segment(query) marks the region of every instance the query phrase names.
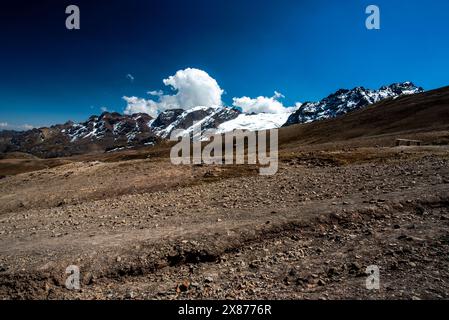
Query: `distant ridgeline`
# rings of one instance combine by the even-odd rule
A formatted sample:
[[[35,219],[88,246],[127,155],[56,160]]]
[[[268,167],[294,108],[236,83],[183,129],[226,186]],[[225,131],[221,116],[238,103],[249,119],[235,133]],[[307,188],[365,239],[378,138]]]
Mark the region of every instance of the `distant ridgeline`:
[[[415,86],[412,82],[403,82],[381,87],[378,91],[358,87],[351,90],[341,89],[318,102],[308,102],[304,103],[290,113],[272,114],[268,113],[246,114],[235,108],[223,106],[213,107],[196,107],[188,110],[178,109],[169,110],[162,112],[155,118],[143,113],[128,115],[105,112],[99,116],[91,116],[87,121],[80,123],[74,123],[70,121],[65,124],[20,132],[10,131],[0,131],[0,152],[8,152],[19,151],[33,154],[40,157],[54,157],[67,156],[89,152],[103,152],[157,144],[161,140],[168,139],[174,130],[184,130],[186,136],[195,130],[195,123],[201,123],[201,130],[217,129],[217,133],[224,133],[237,129],[257,131],[333,118],[389,98],[394,99],[402,95],[408,95],[423,92],[423,88]]]

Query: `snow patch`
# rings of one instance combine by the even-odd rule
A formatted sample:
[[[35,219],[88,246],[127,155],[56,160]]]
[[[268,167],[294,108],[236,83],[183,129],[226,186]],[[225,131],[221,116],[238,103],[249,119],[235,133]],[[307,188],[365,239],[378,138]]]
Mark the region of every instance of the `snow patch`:
[[[241,114],[235,119],[226,122],[218,126],[217,133],[224,133],[232,131],[238,129],[243,130],[258,131],[271,129],[278,128],[285,124],[291,113],[270,114],[268,113],[260,113],[258,114]]]

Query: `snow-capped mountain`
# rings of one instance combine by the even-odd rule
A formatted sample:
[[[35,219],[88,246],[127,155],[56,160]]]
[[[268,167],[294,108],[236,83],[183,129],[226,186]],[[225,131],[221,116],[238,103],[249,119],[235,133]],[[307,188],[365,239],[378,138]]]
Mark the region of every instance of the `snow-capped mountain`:
[[[384,99],[423,92],[423,89],[410,82],[404,82],[382,87],[378,90],[372,90],[358,87],[351,90],[341,89],[318,102],[306,102],[292,112],[275,114],[264,113],[254,114],[246,114],[235,108],[223,106],[215,107],[196,107],[188,110],[178,109],[168,110],[161,113],[155,119],[144,113],[129,115],[105,112],[99,116],[91,116],[87,121],[79,123],[68,122],[64,124],[21,132],[8,131],[0,132],[0,152],[20,151],[30,153],[42,157],[57,157],[81,154],[88,152],[107,152],[129,148],[155,144],[164,139],[168,139],[175,130],[179,130],[178,135],[185,135],[197,132],[203,133],[208,129],[215,129],[214,133],[219,134],[239,129],[252,131],[265,130],[300,123],[304,123],[336,117],[356,109],[376,103]]]
[[[130,147],[156,144],[159,139],[152,131],[148,124],[153,120],[151,116],[142,113],[129,116],[106,112],[98,116],[91,116],[87,121],[79,123],[74,123],[70,121],[64,124],[47,127],[21,132],[8,132],[0,133],[0,152],[20,151],[33,154],[40,157],[55,157],[68,156],[78,154],[83,154],[89,152],[101,152]]]
[[[300,123],[306,123],[336,117],[357,109],[373,104],[388,98],[395,98],[402,95],[408,95],[423,92],[423,88],[415,86],[412,82],[405,82],[403,83],[396,83],[389,86],[384,86],[377,90],[366,89],[362,87],[358,87],[351,90],[341,89],[318,102],[307,102],[303,104],[293,113],[290,116],[284,126]]]
[[[58,157],[91,152],[109,152],[128,148],[155,144],[161,140],[170,138],[171,133],[175,130],[180,130],[180,136],[193,132],[195,127],[201,126],[201,133],[208,129],[216,129],[221,124],[238,117],[241,111],[227,107],[196,107],[188,110],[176,109],[163,112],[155,119],[144,113],[129,115],[105,112],[99,116],[91,116],[86,122],[76,123],[70,121],[62,125],[55,125],[48,128],[42,128],[21,132],[0,132],[0,152],[22,151],[43,157]]]
[[[241,113],[238,109],[227,107],[197,107],[187,110],[179,109],[166,111],[160,114],[150,125],[154,133],[161,138],[168,139],[174,130],[179,130],[178,136],[190,135],[194,139],[201,138],[194,135],[198,134],[204,135],[206,130],[213,129],[213,134],[220,134],[233,131],[237,129],[243,130],[256,131],[278,128],[285,124],[291,113],[269,114],[270,113],[248,114]]]
[[[129,143],[138,142],[146,142],[142,140],[153,140],[154,135],[149,126],[152,117],[144,113],[134,114],[130,116],[124,116],[118,113],[114,113],[105,112],[98,117],[96,116],[91,116],[85,123],[73,123],[67,128],[61,131],[69,137],[70,142],[86,139],[96,140],[113,139],[113,141],[117,141]]]
[[[150,125],[153,132],[158,136],[164,139],[168,139],[174,130],[180,130],[178,136],[190,134],[197,129],[202,134],[205,130],[212,129],[216,129],[224,123],[231,121],[240,115],[240,110],[233,108],[219,106],[221,107],[197,107],[187,110],[178,109],[162,112]]]

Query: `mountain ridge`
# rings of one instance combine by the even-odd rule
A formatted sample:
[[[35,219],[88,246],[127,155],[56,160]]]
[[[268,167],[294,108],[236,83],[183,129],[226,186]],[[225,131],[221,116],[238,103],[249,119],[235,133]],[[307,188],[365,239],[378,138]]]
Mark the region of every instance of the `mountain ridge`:
[[[273,114],[246,114],[235,108],[225,106],[209,107],[199,106],[188,110],[178,109],[167,110],[161,113],[155,118],[145,113],[138,113],[126,116],[116,112],[103,112],[100,116],[92,115],[85,122],[76,123],[71,121],[61,124],[21,132],[9,131],[0,131],[0,152],[25,152],[41,157],[58,157],[95,152],[107,152],[129,148],[154,145],[161,141],[169,138],[176,129],[179,135],[185,135],[210,129],[216,129],[216,133],[223,133],[237,129],[256,131],[284,127],[300,123],[305,123],[334,118],[389,98],[395,99],[400,96],[421,93],[424,89],[416,86],[411,82],[403,82],[381,87],[377,90],[366,89],[362,87],[357,87],[353,89],[340,89],[318,102],[306,102],[291,113]]]
[[[388,86],[382,86],[377,90],[367,89],[363,87],[356,87],[350,90],[346,89],[340,89],[318,102],[305,102],[294,112],[290,116],[284,126],[300,123],[307,123],[315,121],[327,119],[339,116],[360,108],[365,107],[389,98],[396,98],[400,96],[425,92],[423,88],[415,86],[412,82],[407,81],[402,83],[394,83]]]

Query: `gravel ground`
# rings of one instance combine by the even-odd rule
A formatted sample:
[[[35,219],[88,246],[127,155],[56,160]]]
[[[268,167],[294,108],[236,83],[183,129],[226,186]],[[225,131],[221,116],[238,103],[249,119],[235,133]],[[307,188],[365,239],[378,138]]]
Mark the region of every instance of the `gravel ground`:
[[[449,153],[447,148],[392,148],[333,152],[297,153],[284,158],[276,176],[258,177],[256,168],[174,167],[167,162],[125,161],[114,163],[76,163],[0,179],[2,205],[0,219],[0,297],[8,299],[26,298],[37,299],[327,299],[448,299],[449,292]],[[65,289],[66,269],[69,265],[77,265],[81,273],[81,290]],[[366,290],[366,266],[377,265],[380,271],[380,290]]]

